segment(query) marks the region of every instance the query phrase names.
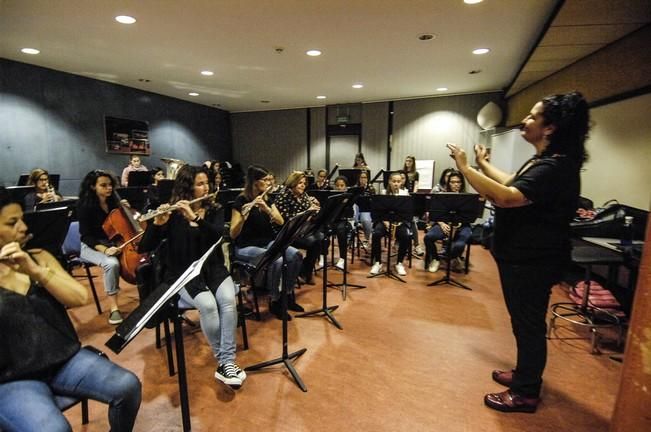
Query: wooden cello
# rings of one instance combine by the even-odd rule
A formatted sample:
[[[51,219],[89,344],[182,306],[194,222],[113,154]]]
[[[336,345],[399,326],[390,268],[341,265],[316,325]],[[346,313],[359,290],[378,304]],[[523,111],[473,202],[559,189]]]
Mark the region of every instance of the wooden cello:
[[[120,263],[120,276],[129,283],[136,284],[136,270],[140,264],[146,260],[146,254],[141,254],[137,252],[139,240],[144,233],[144,228],[135,220],[132,209],[125,205],[115,190],[114,194],[120,204],[119,207],[111,211],[103,223],[102,227],[108,238],[112,241],[117,244],[121,252],[117,257]]]

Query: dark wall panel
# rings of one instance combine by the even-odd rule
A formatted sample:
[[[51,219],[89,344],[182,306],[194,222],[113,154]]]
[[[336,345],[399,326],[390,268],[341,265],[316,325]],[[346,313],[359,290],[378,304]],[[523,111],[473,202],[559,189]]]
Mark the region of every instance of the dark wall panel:
[[[106,82],[11,61],[0,58],[0,147],[2,154],[0,161],[0,184],[13,185],[21,173],[25,173],[36,167],[42,167],[61,175],[61,191],[68,195],[75,195],[81,178],[90,170],[98,168],[107,169],[119,174],[127,162],[127,156],[106,153],[104,135],[104,115],[149,122],[152,155],[142,160],[149,168],[162,165],[160,157],[173,157],[195,164],[208,159],[232,160],[232,151],[229,112]]]

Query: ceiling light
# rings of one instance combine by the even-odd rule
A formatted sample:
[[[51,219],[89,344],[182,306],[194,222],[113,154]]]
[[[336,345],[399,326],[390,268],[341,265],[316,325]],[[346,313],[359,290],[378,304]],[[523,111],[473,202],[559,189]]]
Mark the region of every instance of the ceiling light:
[[[136,22],[136,19],[130,16],[122,15],[118,16],[116,16],[115,19],[118,22],[124,24],[132,24]]]
[[[213,71],[205,70],[200,72],[202,73],[201,74],[205,76],[213,76],[214,74],[214,72]]]
[[[440,87],[435,90],[439,91],[446,91],[449,89],[446,87]]]
[[[319,56],[323,53],[319,50],[315,49],[313,49],[306,51],[306,53],[309,56]]]
[[[477,4],[482,2],[484,0],[464,0],[464,3],[469,4]]]
[[[322,95],[320,95],[315,97],[318,99],[326,99],[326,96]]]
[[[359,83],[355,84],[353,84],[352,87],[356,89],[360,89],[364,87],[363,84]]]
[[[41,52],[37,49],[31,48],[24,48],[20,50],[23,53],[33,55],[39,54]]]
[[[472,70],[467,73],[471,74],[478,74],[482,72],[480,69],[474,69],[476,70]]]
[[[268,100],[260,100],[260,103],[267,104],[271,102]]]
[[[427,34],[422,34],[418,36],[418,39],[422,41],[429,41],[435,39],[436,35],[429,33],[425,33]]]
[[[188,93],[189,96],[193,96],[194,97],[199,96],[199,93],[193,92]]]
[[[479,48],[472,51],[472,53],[476,55],[480,55],[485,54],[491,51],[487,48]]]

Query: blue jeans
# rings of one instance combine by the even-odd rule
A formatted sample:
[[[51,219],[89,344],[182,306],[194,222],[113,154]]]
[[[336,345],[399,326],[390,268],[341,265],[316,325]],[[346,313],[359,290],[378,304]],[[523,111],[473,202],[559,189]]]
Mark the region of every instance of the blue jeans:
[[[213,353],[219,364],[223,364],[235,361],[236,343],[235,336],[237,324],[237,318],[235,292],[235,286],[232,279],[228,277],[222,282],[214,295],[209,291],[204,291],[192,298],[184,288],[180,291],[181,299],[179,306],[189,305],[199,310],[200,316],[200,323],[202,331],[208,341]]]
[[[354,220],[362,225],[366,241],[370,241],[373,229],[373,225],[371,216],[371,212],[360,212],[356,203],[353,207],[354,209]]]
[[[109,404],[108,416],[111,432],[132,431],[141,400],[141,383],[133,373],[90,351],[82,349],[62,366],[50,381],[28,380],[20,380],[0,384],[0,427],[4,431],[38,432],[45,431],[52,432],[71,431],[70,425],[55,403],[54,394],[75,397],[85,397]]]
[[[119,289],[120,266],[118,258],[114,256],[108,256],[88,246],[82,242],[81,247],[80,257],[84,260],[99,266],[103,269],[103,277],[105,290],[107,295],[114,295],[118,293]]]
[[[431,259],[439,260],[439,258],[435,243],[438,240],[443,240],[447,238],[438,224],[436,224],[425,234],[424,241],[426,248],[426,266]],[[456,234],[452,241],[451,250],[446,253],[450,259],[459,257],[462,253],[467,243],[469,242],[472,232],[471,228],[468,226],[462,226],[456,230]],[[447,241],[444,245],[447,246]]]
[[[284,282],[285,288],[288,295],[293,294],[294,287],[298,276],[301,270],[303,258],[299,251],[295,248],[290,246],[286,251],[287,267],[286,279]],[[277,301],[280,297],[280,282],[282,274],[282,267],[283,257],[276,260],[268,269],[266,278],[267,288],[270,294],[272,301]],[[249,246],[242,248],[236,246],[234,250],[234,256],[248,263],[253,263],[255,259],[264,253],[268,249],[265,247]]]

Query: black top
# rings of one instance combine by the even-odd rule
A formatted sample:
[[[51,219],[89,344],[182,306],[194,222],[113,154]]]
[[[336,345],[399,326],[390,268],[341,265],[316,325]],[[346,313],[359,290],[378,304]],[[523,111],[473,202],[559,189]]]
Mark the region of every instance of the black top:
[[[86,205],[79,201],[77,208],[77,215],[79,222],[79,226],[81,241],[94,250],[96,245],[101,244],[105,246],[112,246],[112,245],[102,227],[105,220],[108,215],[96,202],[94,205]],[[109,201],[109,212],[118,206],[112,206]]]
[[[575,213],[580,189],[580,176],[579,167],[569,158],[562,156],[545,156],[529,159],[535,163],[524,172],[520,172],[529,162],[528,160],[519,171],[510,186],[517,188],[532,204],[523,207],[509,208],[495,208],[495,218],[493,252],[497,259],[510,262],[522,263],[543,261],[547,264],[555,262],[564,263],[569,262],[570,252],[570,236],[569,225]]]
[[[235,245],[240,248],[249,246],[266,247],[275,237],[275,232],[272,226],[272,222],[270,216],[263,212],[255,205],[251,210],[247,218],[244,222],[242,229],[240,233],[235,240]],[[250,201],[243,195],[238,195],[233,204],[233,208],[241,212],[242,206]],[[267,203],[271,206],[273,204]]]
[[[224,226],[223,207],[218,208],[212,208],[208,210],[204,219],[199,219],[197,227],[192,227],[180,212],[173,212],[166,224],[158,226],[151,222],[147,227],[138,248],[141,253],[152,251],[157,248],[163,239],[167,239],[166,251],[163,255],[165,271],[164,269],[163,282],[173,283],[191,264],[199,258],[222,236]],[[193,299],[201,291],[211,290],[214,294],[220,285],[229,275],[224,263],[223,251],[219,247],[208,259],[202,268],[200,276],[194,279],[184,287]]]
[[[286,221],[303,212],[309,209],[311,205],[310,197],[304,192],[299,198],[294,194],[292,190],[288,188],[284,188],[278,195],[275,202],[277,208],[282,216]]]
[[[419,179],[419,175],[418,171],[413,171],[415,172],[407,172],[406,175],[406,182],[405,186],[409,192],[418,192],[414,190],[415,182],[420,180]]]
[[[0,383],[26,379],[46,380],[52,377],[60,367],[78,352],[81,347],[73,326],[63,306],[45,289],[33,282],[25,296],[0,287],[0,358]]]

